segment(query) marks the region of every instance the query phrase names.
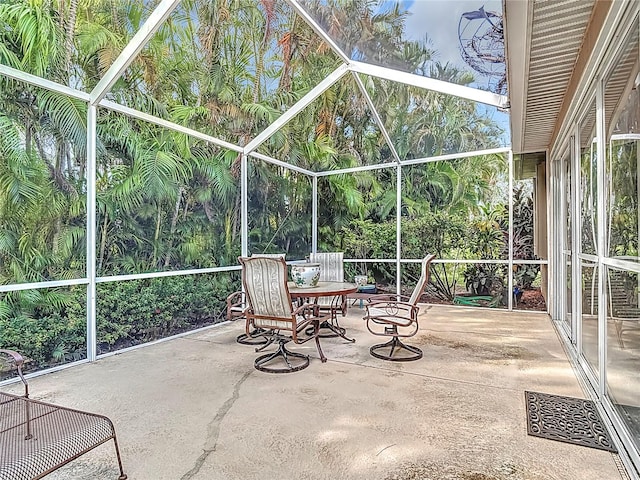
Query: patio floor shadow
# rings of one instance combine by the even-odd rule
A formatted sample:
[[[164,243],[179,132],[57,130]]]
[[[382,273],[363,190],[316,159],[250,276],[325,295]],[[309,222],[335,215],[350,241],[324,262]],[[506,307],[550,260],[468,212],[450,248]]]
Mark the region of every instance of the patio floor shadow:
[[[266,374],[253,369],[254,347],[237,344],[234,337],[244,330],[244,321],[222,324],[200,332],[31,379],[32,398],[108,415],[115,423],[125,470],[131,480],[247,480],[251,479],[438,480],[576,480],[624,479],[617,455],[608,452],[527,436],[524,390],[567,396],[585,397],[547,314],[423,305],[420,332],[407,342],[422,348],[425,356],[417,362],[389,363],[369,356],[369,347],[380,340],[367,331],[357,304],[341,322],[357,340],[353,345],[336,338],[321,340],[328,362],[322,365],[312,342],[290,348],[312,355],[310,367],[298,373],[282,375]],[[105,444],[46,478],[86,480],[117,479],[117,468],[112,447]],[[19,385],[9,385],[2,390],[19,393]]]

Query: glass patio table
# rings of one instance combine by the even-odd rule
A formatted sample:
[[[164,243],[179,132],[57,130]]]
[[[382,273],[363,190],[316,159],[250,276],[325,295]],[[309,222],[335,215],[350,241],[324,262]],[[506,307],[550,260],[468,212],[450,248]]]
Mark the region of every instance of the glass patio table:
[[[304,288],[298,287],[295,283],[290,281],[288,286],[291,297],[300,299],[324,297],[342,297],[356,292],[358,287],[354,284],[346,282],[332,282],[330,281],[318,282],[317,286]],[[350,342],[355,342],[355,340],[346,336],[345,329],[338,324],[334,308],[332,306],[330,319],[321,323],[320,328],[325,328],[330,330],[336,335]]]

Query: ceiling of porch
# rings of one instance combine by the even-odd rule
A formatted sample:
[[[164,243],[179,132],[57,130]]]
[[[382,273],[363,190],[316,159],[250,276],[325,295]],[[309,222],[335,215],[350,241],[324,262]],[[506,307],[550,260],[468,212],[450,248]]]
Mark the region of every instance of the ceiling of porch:
[[[583,62],[590,52],[584,45],[592,31],[593,19],[598,18],[607,11],[611,2],[597,2],[593,0],[537,0],[524,2],[520,0],[505,0],[504,9],[507,67],[510,103],[512,143],[514,153],[545,151],[552,143],[566,110],[565,97],[582,74]]]

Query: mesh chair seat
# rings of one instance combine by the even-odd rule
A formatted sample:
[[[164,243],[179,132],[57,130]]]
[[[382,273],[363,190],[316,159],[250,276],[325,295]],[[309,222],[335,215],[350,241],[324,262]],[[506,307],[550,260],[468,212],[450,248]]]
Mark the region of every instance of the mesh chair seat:
[[[388,342],[374,345],[370,348],[371,355],[377,358],[393,361],[409,361],[421,359],[423,354],[419,348],[404,343],[399,339],[414,336],[418,330],[418,320],[419,308],[417,304],[429,280],[429,265],[434,258],[433,254],[422,259],[421,268],[421,275],[412,293],[409,298],[396,295],[384,295],[372,297],[366,308],[365,320],[369,331],[374,335],[392,337]]]
[[[120,473],[119,480],[123,480],[127,478],[123,470],[114,427],[110,419],[104,416],[38,401],[28,398],[28,388],[21,371],[22,357],[17,353],[5,350],[0,351],[13,357],[18,368],[18,373],[25,384],[25,396],[11,394],[0,392],[0,480],[26,480],[39,479],[109,440],[114,441]]]

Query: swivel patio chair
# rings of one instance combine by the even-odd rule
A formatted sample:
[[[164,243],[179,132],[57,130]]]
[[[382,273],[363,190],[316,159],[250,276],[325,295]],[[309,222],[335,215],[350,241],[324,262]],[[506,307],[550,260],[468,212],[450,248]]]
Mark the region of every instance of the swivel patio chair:
[[[411,361],[421,359],[423,354],[419,348],[404,343],[399,339],[414,336],[418,330],[418,320],[419,308],[417,304],[423,293],[429,279],[429,266],[435,255],[429,255],[422,260],[421,275],[410,297],[398,295],[379,295],[371,298],[370,303],[366,305],[366,313],[364,319],[370,332],[375,335],[391,337],[390,341],[370,347],[371,356],[385,360],[396,361]]]
[[[315,338],[318,352],[322,361],[326,361],[319,342],[318,331],[321,317],[314,315],[315,307],[307,302],[294,309],[287,284],[288,276],[285,258],[238,257],[242,267],[242,281],[249,307],[245,310],[246,318],[246,334],[251,339],[256,329],[260,329],[258,335],[267,339],[267,343],[255,350],[262,351],[274,342],[279,345],[275,352],[259,356],[254,363],[255,368],[261,371],[272,373],[284,373],[302,370],[309,365],[309,356],[288,350],[285,345],[291,341],[299,345]],[[309,326],[313,327],[313,336],[299,336]]]
[[[227,310],[227,320],[232,321],[238,319],[245,318],[245,311],[247,307],[246,295],[244,291],[240,290],[232,293],[226,298]],[[268,341],[263,337],[258,335],[259,331],[253,331],[251,337],[244,333],[237,336],[236,339],[237,343],[248,345],[261,345],[266,343]],[[275,258],[285,258],[285,253],[279,253],[277,254],[252,254],[252,257]]]
[[[343,252],[328,252],[326,253],[312,253],[309,258],[310,263],[320,263],[320,277],[319,281],[326,282],[344,282],[344,271]],[[320,312],[329,312],[329,318],[326,322],[331,322],[333,329],[339,330],[343,336],[345,332],[344,328],[340,327],[337,318],[338,313],[345,317],[347,308],[347,300],[346,295],[331,297],[317,297],[315,303]],[[338,333],[322,333],[320,337],[333,337],[338,336]]]

